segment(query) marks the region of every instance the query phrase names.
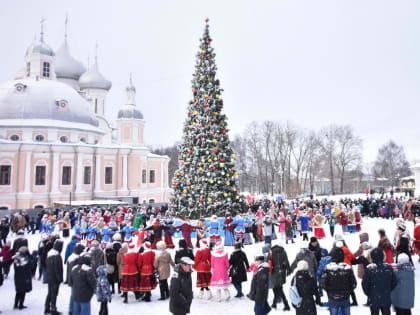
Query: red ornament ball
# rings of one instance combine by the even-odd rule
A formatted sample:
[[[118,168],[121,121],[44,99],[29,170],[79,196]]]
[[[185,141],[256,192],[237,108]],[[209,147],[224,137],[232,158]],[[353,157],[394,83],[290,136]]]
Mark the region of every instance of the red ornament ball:
[[[226,130],[222,130],[222,134],[225,135],[226,134]]]
[[[209,18],[206,18],[205,21],[207,24],[209,22]]]
[[[193,90],[193,94],[197,94],[197,91],[195,90]]]

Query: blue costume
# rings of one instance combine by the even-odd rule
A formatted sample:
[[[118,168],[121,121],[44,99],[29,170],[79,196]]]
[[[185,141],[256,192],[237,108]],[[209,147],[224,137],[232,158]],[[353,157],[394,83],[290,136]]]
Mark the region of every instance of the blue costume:
[[[99,230],[99,229],[93,226],[89,226],[87,230],[85,231],[88,233],[87,238],[87,243],[89,247],[91,243],[94,240],[96,240],[96,234]]]
[[[75,225],[74,226],[74,234],[77,238],[80,241],[82,238],[82,233],[83,231],[81,227],[79,227],[81,226],[77,224]]]
[[[137,231],[139,230],[133,227],[131,227],[127,225],[122,229],[119,231],[125,233],[124,238],[124,242],[129,243],[132,241],[132,234]]]
[[[212,245],[216,244],[220,239],[221,238],[219,228],[220,230],[220,224],[217,220],[213,220],[206,224],[206,228],[209,228],[210,242]]]
[[[237,242],[244,243],[245,237],[245,226],[246,220],[241,216],[237,216],[233,222],[230,224],[236,224],[235,231],[234,229],[235,235],[235,239]]]
[[[112,242],[112,235],[116,232],[108,228],[103,228],[101,232],[102,237],[102,241],[106,243]]]
[[[311,220],[312,219],[308,216],[305,215],[298,218],[297,221],[301,223],[301,231],[304,232],[308,232],[309,230],[309,223]]]

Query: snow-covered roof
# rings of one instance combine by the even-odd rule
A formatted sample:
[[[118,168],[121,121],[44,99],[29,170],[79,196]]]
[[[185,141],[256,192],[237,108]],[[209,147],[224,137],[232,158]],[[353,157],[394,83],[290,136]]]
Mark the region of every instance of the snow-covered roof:
[[[72,88],[68,85],[55,80],[28,78],[24,79],[10,81],[0,86],[0,120],[2,125],[7,124],[4,120],[11,120],[8,125],[17,121],[19,126],[31,124],[30,119],[35,123],[40,120],[55,120],[83,125],[81,129],[93,129],[89,126],[97,127],[99,124],[88,102]],[[58,123],[53,123],[54,127]]]
[[[86,89],[90,88],[99,89],[110,90],[112,83],[103,76],[99,71],[99,69],[97,61],[95,61],[94,65],[79,78],[79,85],[81,89]]]

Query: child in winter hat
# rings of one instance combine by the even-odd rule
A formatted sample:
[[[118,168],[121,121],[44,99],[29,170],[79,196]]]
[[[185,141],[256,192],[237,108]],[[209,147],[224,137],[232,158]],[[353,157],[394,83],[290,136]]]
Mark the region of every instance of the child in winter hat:
[[[98,276],[96,284],[96,294],[98,302],[100,302],[100,310],[99,314],[108,314],[108,308],[107,303],[112,301],[112,295],[109,282],[107,276],[107,270],[105,265],[99,265],[96,271]]]

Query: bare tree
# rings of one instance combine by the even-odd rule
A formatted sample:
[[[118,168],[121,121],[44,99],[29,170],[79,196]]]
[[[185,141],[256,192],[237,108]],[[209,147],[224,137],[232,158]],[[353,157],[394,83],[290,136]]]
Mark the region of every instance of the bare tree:
[[[328,171],[331,189],[331,192],[334,196],[335,192],[335,174],[334,167],[335,165],[334,160],[337,147],[337,137],[338,127],[334,125],[331,125],[322,129],[320,132],[320,137],[321,141],[320,143],[326,157]]]
[[[392,139],[379,148],[377,157],[373,167],[373,173],[375,177],[383,177],[388,179],[392,188],[399,183],[400,179],[411,174],[408,161],[407,161],[403,146],[398,146]]]
[[[337,128],[336,133],[336,138],[337,152],[335,161],[340,182],[340,193],[344,193],[344,184],[346,173],[354,169],[360,162],[362,158],[362,140],[354,134],[353,128],[348,125],[346,126],[342,126]]]

